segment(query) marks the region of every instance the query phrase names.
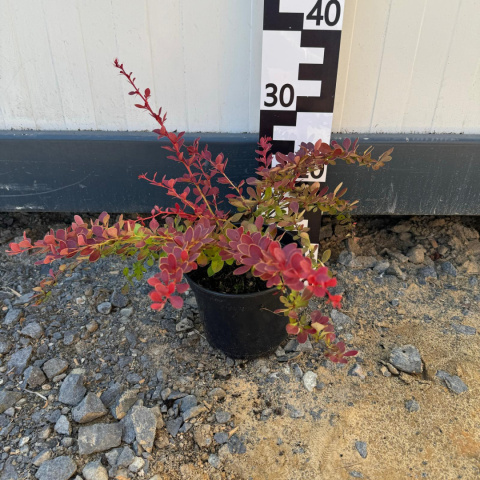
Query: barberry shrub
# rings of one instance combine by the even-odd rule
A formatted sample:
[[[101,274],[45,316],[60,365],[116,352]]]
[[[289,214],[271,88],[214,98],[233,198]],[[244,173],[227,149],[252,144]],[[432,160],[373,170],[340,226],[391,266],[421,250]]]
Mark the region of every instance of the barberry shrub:
[[[334,362],[347,363],[347,357],[356,355],[357,351],[347,351],[344,342],[337,341],[330,318],[317,310],[307,314],[308,302],[314,297],[323,298],[335,308],[341,306],[341,296],[332,294],[329,289],[336,286],[336,280],[325,264],[330,256],[326,251],[317,261],[316,246],[311,244],[307,229],[302,222],[306,212],[321,212],[336,216],[339,221],[352,229],[351,213],[356,203],[343,199],[346,189],[341,185],[332,192],[318,183],[300,183],[302,177],[339,161],[377,169],[391,159],[389,150],[376,159],[372,158],[370,148],[360,154],[357,143],[346,139],[342,145],[334,142],[330,145],[322,142],[302,144],[298,152],[287,154],[276,153],[276,164],[272,165],[271,138],[262,138],[259,143],[256,175],[235,184],[226,173],[227,161],[223,154],[212,155],[207,146],[201,148],[198,138],[190,145],[185,145],[184,132],[176,134],[166,128],[166,115],[152,107],[150,89],[140,90],[132,73],[128,73],[119,61],[115,60],[114,65],[132,88],[129,94],[137,99],[136,107],[147,112],[160,127],[152,131],[161,139],[168,139],[168,159],[183,166],[186,172],[180,178],[143,174],[138,177],[163,189],[173,200],[173,206],[152,208],[150,216],[126,221],[121,215],[115,223],[105,211],[96,219],[87,222],[77,215],[70,227],[50,232],[34,243],[25,235],[20,243],[11,243],[8,253],[12,255],[28,252],[43,254],[44,258],[36,264],[48,264],[61,260],[69,260],[36,287],[38,303],[49,296],[60,274],[86,261],[93,262],[110,255],[118,255],[124,258],[136,256],[133,268],[125,268],[124,273],[130,281],[135,277],[140,280],[146,270],[144,265],[157,263],[159,271],[147,282],[153,288],[149,294],[153,309],[162,310],[168,301],[176,310],[183,307],[182,295],[188,288],[183,276],[201,267],[207,267],[208,275],[213,277],[227,265],[235,265],[234,275],[252,275],[265,281],[268,288],[278,288],[283,306],[276,313],[288,316],[287,332],[304,344],[308,337],[325,343],[325,356]],[[282,246],[281,239],[285,232],[294,232],[297,242]],[[226,185],[230,191],[223,204],[218,184]]]

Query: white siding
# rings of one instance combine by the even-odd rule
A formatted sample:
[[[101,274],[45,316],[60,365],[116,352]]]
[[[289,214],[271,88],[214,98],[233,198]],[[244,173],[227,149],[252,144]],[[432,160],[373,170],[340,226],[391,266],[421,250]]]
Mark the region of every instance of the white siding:
[[[113,71],[112,62],[116,56],[136,75],[139,85],[151,88],[157,104],[165,106],[171,128],[188,131],[257,132],[259,119],[261,44],[263,0],[0,0],[0,129],[77,130],[146,130],[152,128],[151,118],[133,107],[127,84]],[[334,132],[442,133],[480,133],[480,0],[347,0],[334,117]]]

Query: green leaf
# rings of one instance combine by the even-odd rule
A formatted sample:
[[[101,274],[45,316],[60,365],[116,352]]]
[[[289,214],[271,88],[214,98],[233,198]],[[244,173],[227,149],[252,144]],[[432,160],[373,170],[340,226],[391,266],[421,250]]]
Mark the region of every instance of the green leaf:
[[[224,261],[219,258],[216,258],[212,260],[211,265],[212,270],[214,274],[217,273],[222,270],[222,269],[224,265]]]
[[[229,220],[229,221],[233,223],[237,222],[243,217],[243,213],[240,212],[232,216]]]
[[[154,259],[153,257],[149,257],[146,263],[147,263],[148,266],[151,267],[154,265]]]
[[[129,276],[129,268],[127,267],[126,266],[123,270],[123,275],[127,277]]]
[[[235,260],[232,258],[233,259],[226,260],[225,263],[230,266],[233,265],[233,264]]]
[[[211,265],[210,265],[207,270],[207,273],[210,278],[212,276],[216,273],[213,270]]]
[[[331,250],[325,250],[327,251],[323,252],[322,259],[322,263],[327,263],[331,256]]]

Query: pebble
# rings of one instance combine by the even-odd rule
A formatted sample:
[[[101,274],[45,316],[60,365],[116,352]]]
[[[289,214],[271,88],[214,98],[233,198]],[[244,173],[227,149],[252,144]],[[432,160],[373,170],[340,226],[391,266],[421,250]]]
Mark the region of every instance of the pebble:
[[[335,309],[331,309],[331,318],[334,325],[336,331],[340,332],[349,329],[354,326],[354,321],[348,316],[342,313]]]
[[[102,452],[117,447],[121,444],[122,434],[122,426],[120,423],[106,424],[99,423],[91,426],[80,427],[78,434],[78,446],[80,455],[88,455],[93,453]]]
[[[102,314],[105,315],[107,315],[111,313],[112,308],[112,304],[109,302],[102,302],[104,303],[100,303],[97,307],[97,311]]]
[[[6,354],[11,350],[13,345],[12,344],[11,342],[5,339],[0,338],[0,355],[2,355]]]
[[[106,407],[110,408],[117,399],[122,393],[123,391],[123,387],[118,383],[112,383],[108,388],[100,397],[100,398],[102,402]]]
[[[111,412],[114,417],[118,420],[124,418],[132,406],[137,402],[139,390],[133,389],[125,392],[121,394],[118,398],[113,404],[111,408]]]
[[[72,417],[75,422],[81,424],[90,422],[107,414],[108,412],[106,408],[100,399],[94,393],[89,392],[85,397],[72,411]]]
[[[10,309],[7,313],[4,319],[3,323],[6,325],[11,325],[19,321],[19,320],[22,316],[23,312],[19,309]]]
[[[131,464],[128,469],[132,472],[135,473],[139,472],[144,466],[145,465],[145,461],[143,458],[139,457],[135,457],[134,461]]]
[[[210,398],[217,399],[222,399],[226,397],[226,391],[221,388],[217,387],[209,391],[208,395]]]
[[[304,385],[307,390],[307,391],[311,392],[315,389],[317,382],[318,375],[315,373],[311,371],[307,371],[304,375],[302,380]]]
[[[476,335],[476,330],[474,327],[460,324],[451,324],[452,328],[454,329],[457,334],[470,335]]]
[[[169,434],[173,437],[175,438],[178,433],[180,428],[183,423],[183,421],[182,417],[178,417],[178,418],[166,421],[166,429]]]
[[[245,454],[246,452],[246,447],[245,445],[237,434],[233,434],[230,438],[227,443],[229,451],[233,454]]]
[[[68,369],[68,362],[60,358],[53,358],[44,363],[42,367],[43,371],[50,380],[64,372]]]
[[[423,369],[420,353],[417,348],[411,345],[404,345],[406,346],[398,347],[393,349],[390,355],[390,363],[399,370],[408,373],[421,373]]]
[[[108,474],[106,468],[101,464],[99,460],[86,464],[82,471],[83,476],[85,480],[108,480]]]
[[[185,422],[207,411],[206,407],[199,405],[201,406],[196,406],[191,408],[184,413],[183,414],[183,419]]]
[[[44,450],[39,453],[32,461],[32,464],[37,467],[41,465],[45,462],[51,459],[53,454],[51,450],[47,449],[49,450]]]
[[[350,376],[354,376],[358,377],[362,379],[365,379],[366,377],[365,373],[362,368],[361,365],[357,364],[354,364],[350,369],[348,372],[349,377]]]
[[[156,432],[157,418],[153,410],[142,406],[133,406],[131,413],[131,418],[136,437],[136,440],[143,449],[150,453],[152,452]]]
[[[115,458],[112,463],[108,460],[111,465],[115,465],[118,467],[123,467],[128,468],[135,458],[135,453],[127,446],[122,449],[117,449]],[[118,454],[118,450],[121,452]]]
[[[196,443],[200,448],[205,448],[210,446],[212,442],[212,438],[211,433],[212,428],[209,424],[197,425],[199,426],[194,427],[193,436]],[[227,441],[228,439],[228,433],[227,435]],[[221,442],[216,442],[219,443]]]
[[[77,466],[75,462],[71,457],[67,456],[61,456],[51,460],[43,462],[35,475],[38,480],[68,480],[75,474],[77,470]]]
[[[221,461],[218,455],[214,454],[210,454],[208,458],[208,463],[213,467],[217,469],[219,469],[221,466]]]
[[[84,397],[87,390],[84,386],[84,378],[82,374],[70,373],[61,384],[59,395],[59,401],[65,404],[75,406],[79,404]]]
[[[13,303],[13,305],[23,305],[30,302],[36,294],[36,292],[30,292],[26,294],[25,294],[20,297],[17,298]]]
[[[67,331],[66,333],[65,331],[63,338],[63,342],[65,346],[69,346],[76,342],[80,339],[80,335],[76,332]]]
[[[65,415],[61,415],[59,419],[57,421],[55,425],[54,430],[58,433],[62,435],[70,435],[71,431],[71,425],[68,419]]]
[[[110,300],[110,303],[115,307],[119,308],[123,308],[127,306],[128,302],[128,298],[120,292],[116,290],[112,293]]]
[[[217,411],[216,410],[215,416],[217,423],[222,424],[224,424],[230,421],[231,417],[231,414],[228,412],[221,410]]]
[[[442,272],[448,275],[455,277],[457,276],[457,272],[456,268],[452,265],[452,263],[447,261],[441,264],[440,268]]]
[[[438,277],[437,273],[434,267],[432,266],[421,267],[417,272],[417,274],[420,279],[437,279]]]
[[[194,327],[193,321],[187,318],[183,318],[180,322],[176,324],[176,328],[175,326],[177,332],[183,332],[188,331],[193,329]]]
[[[345,266],[352,266],[354,262],[354,254],[345,250],[340,253],[337,262]]]
[[[228,442],[229,436],[227,432],[218,432],[214,434],[214,440],[219,444],[224,444]]]
[[[366,459],[368,454],[367,449],[367,443],[362,441],[356,441],[355,443],[355,447],[358,452],[362,458]]]
[[[133,308],[124,308],[120,310],[120,315],[125,318],[130,318],[133,313]]]
[[[362,473],[357,471],[351,471],[350,470],[349,475],[354,478],[359,478],[363,479],[364,478]]]
[[[31,346],[28,346],[19,350],[12,355],[8,363],[8,370],[14,370],[15,375],[21,375],[25,370],[32,355],[33,349]]]
[[[29,388],[34,389],[41,387],[45,383],[47,379],[42,370],[38,367],[34,366],[30,366],[25,370],[24,375],[24,382]]]
[[[454,393],[459,394],[466,392],[468,389],[467,385],[456,375],[451,375],[445,371],[437,370],[436,376],[442,380],[443,380],[448,389]]]
[[[382,275],[383,274],[388,270],[390,266],[390,262],[386,261],[378,261],[373,268],[373,271],[378,274]]]
[[[40,324],[36,322],[31,322],[23,328],[20,332],[20,334],[28,337],[34,339],[40,339],[43,335],[44,331]]]
[[[417,245],[408,251],[406,256],[408,257],[409,261],[415,264],[422,264],[425,260],[425,250],[423,246]]]
[[[198,402],[196,397],[193,395],[188,395],[178,400],[177,401],[180,407],[180,413],[184,413],[191,408],[197,405]]]
[[[420,410],[420,406],[416,400],[414,399],[410,399],[412,400],[407,400],[405,403],[405,408],[406,408],[408,412],[412,413],[417,412]]]
[[[98,330],[99,326],[99,324],[95,321],[91,321],[86,325],[86,329],[89,333],[93,333]]]

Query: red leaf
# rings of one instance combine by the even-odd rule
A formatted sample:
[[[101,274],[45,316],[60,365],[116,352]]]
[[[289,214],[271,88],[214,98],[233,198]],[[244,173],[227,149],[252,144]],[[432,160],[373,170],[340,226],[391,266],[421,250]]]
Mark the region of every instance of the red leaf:
[[[101,255],[100,251],[96,250],[90,255],[89,260],[91,262],[96,262],[101,256]]]
[[[307,341],[308,337],[308,333],[304,332],[303,332],[299,334],[298,333],[297,340],[299,344],[301,344],[305,343]]]
[[[181,297],[177,296],[171,296],[169,299],[172,306],[176,309],[181,309],[183,306],[183,300]]]
[[[300,330],[298,326],[297,325],[289,324],[286,327],[287,333],[291,335],[296,335],[298,334]]]
[[[154,310],[161,310],[163,309],[165,304],[163,303],[155,303],[151,305],[151,308]]]
[[[146,88],[145,91],[145,97],[149,97],[151,93],[149,88]]]
[[[84,224],[83,220],[79,215],[75,215],[74,218],[75,223],[78,225],[82,225]]]

